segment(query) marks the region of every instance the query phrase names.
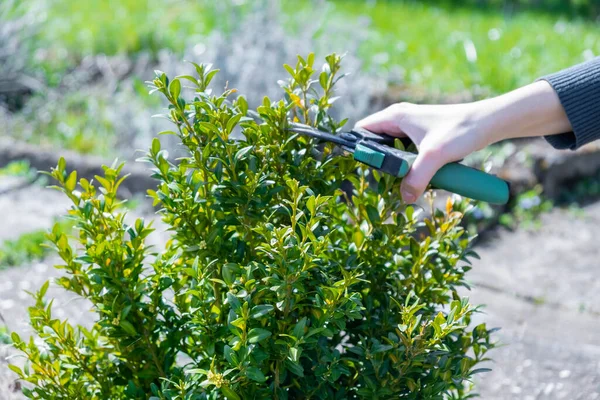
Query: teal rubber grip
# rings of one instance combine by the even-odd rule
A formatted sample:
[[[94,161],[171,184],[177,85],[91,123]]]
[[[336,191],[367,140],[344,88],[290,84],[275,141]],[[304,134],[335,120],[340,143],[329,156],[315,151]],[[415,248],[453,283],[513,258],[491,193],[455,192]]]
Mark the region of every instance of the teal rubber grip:
[[[375,168],[381,168],[382,165],[385,158],[385,154],[360,144],[355,147],[354,155],[354,159],[364,163]]]
[[[507,182],[495,176],[473,168],[457,163],[451,163],[445,165],[435,174],[430,183],[434,187],[452,192],[462,196],[495,204],[506,204],[509,199],[510,190]]]

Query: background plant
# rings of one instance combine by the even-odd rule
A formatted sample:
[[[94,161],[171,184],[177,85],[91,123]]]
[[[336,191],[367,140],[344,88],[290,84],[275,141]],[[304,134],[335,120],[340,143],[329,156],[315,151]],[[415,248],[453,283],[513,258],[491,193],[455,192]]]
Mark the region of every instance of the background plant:
[[[111,23],[109,28],[102,26],[103,30],[117,30],[114,36],[127,38],[147,44],[129,55],[119,54],[113,47],[113,35],[104,35],[101,43],[56,49],[54,42],[36,52],[40,64],[53,71],[47,78],[48,86],[24,98],[18,112],[0,112],[0,124],[6,126],[7,133],[36,144],[70,148],[82,153],[109,154],[118,153],[121,157],[132,158],[135,149],[147,146],[154,132],[167,129],[163,120],[149,118],[160,111],[160,104],[153,98],[148,97],[141,77],[151,76],[153,70],[193,72],[182,59],[208,58],[221,65],[222,73],[215,83],[215,87],[235,87],[249,95],[252,108],[257,106],[264,95],[274,97],[278,92],[277,78],[284,78],[281,65],[294,59],[297,53],[317,49],[322,55],[342,47],[351,54],[347,59],[348,70],[355,74],[354,85],[340,85],[339,94],[349,97],[347,101],[336,109],[337,115],[346,115],[355,120],[377,107],[379,94],[385,89],[385,74],[366,73],[359,58],[353,54],[365,38],[367,23],[349,25],[338,19],[325,18],[331,14],[331,7],[324,1],[318,9],[297,10],[293,15],[283,10],[278,0],[262,0],[244,5],[236,5],[230,2],[203,7],[202,18],[207,25],[211,16],[221,23],[212,30],[188,27],[186,18],[179,18],[177,28],[160,33],[145,15],[140,18],[144,23]],[[51,30],[59,22],[66,27],[83,24],[93,31],[99,27],[97,22],[88,20],[90,12],[97,18],[104,18],[105,13],[86,4],[82,7],[69,4],[70,22],[52,18],[44,26]],[[48,6],[48,13],[64,14],[67,4],[61,0]],[[108,54],[91,55],[82,50],[91,45],[104,49]],[[125,15],[140,13],[136,5],[124,2]],[[169,48],[156,48],[163,36],[169,38]],[[86,30],[81,28],[75,36],[76,41],[84,40]],[[146,28],[156,36],[155,41],[144,37]],[[171,13],[181,13],[180,6],[172,2]],[[65,60],[74,61],[65,68],[54,65]],[[190,29],[188,35],[181,35],[181,29]],[[105,12],[113,16],[115,10],[109,9]],[[41,39],[31,45],[43,45]],[[121,39],[116,46],[127,45]],[[172,152],[176,147],[165,144]],[[133,33],[128,28],[140,30]],[[105,7],[99,2],[97,8]]]
[[[40,229],[35,231],[24,233],[16,239],[3,241],[0,245],[0,269],[7,267],[28,264],[36,260],[41,260],[50,252],[50,248],[46,245],[47,237],[47,233],[46,229]],[[72,224],[70,220],[65,220],[56,223],[57,231],[68,233],[72,230]]]
[[[121,157],[130,157],[134,149],[147,146],[154,131],[165,129],[147,117],[159,112],[157,106],[132,89],[155,69],[166,71],[186,71],[181,59],[209,58],[222,68],[218,83],[223,86],[227,82],[247,94],[250,102],[265,95],[274,96],[278,87],[269,75],[282,78],[279,65],[291,62],[297,52],[305,53],[314,48],[319,55],[335,51],[348,51],[347,64],[354,75],[352,86],[338,88],[347,99],[334,114],[355,120],[379,108],[379,102],[407,100],[456,102],[501,93],[532,81],[542,75],[587,59],[600,52],[593,21],[569,17],[570,13],[541,12],[554,0],[529,2],[542,7],[493,7],[494,1],[475,1],[457,8],[453,1],[366,1],[350,0],[297,2],[284,0],[236,1],[169,1],[161,3],[168,12],[156,7],[153,1],[123,0],[117,6],[102,1],[74,2],[67,0],[18,2],[10,0],[2,2],[0,14],[2,22],[0,69],[10,71],[8,83],[27,81],[28,86],[17,94],[11,90],[2,102],[5,107],[10,96],[11,112],[0,106],[0,125],[6,128],[2,133],[32,142],[103,154],[119,152]],[[432,21],[436,21],[436,31],[429,29]]]
[[[155,254],[144,242],[153,229],[141,219],[126,223],[122,203],[116,196],[122,166],[104,167],[105,175],[96,177],[99,186],[68,171],[63,159],[50,174],[73,204],[69,212],[79,233],[76,246],[56,227],[48,237],[62,259],[65,274],[57,284],[91,301],[98,318],[91,330],[52,317],[51,304],[44,301],[47,284],[35,294],[36,304],[30,308],[31,325],[44,345],[12,335],[13,344],[27,356],[26,368],[10,367],[32,386],[22,391],[31,398],[157,398],[161,399],[350,398],[464,398],[468,381],[492,345],[486,325],[468,327],[476,307],[457,295],[468,269],[469,241],[459,224],[461,215],[451,204],[420,224],[415,209],[401,204],[398,179],[360,168],[349,158],[336,156],[334,148],[285,131],[290,118],[335,132],[344,125],[328,115],[340,69],[340,57],[332,53],[320,71],[315,67],[313,54],[286,68],[291,77],[282,84],[286,97],[276,103],[265,97],[255,120],[244,97],[233,98],[233,88],[215,96],[206,88],[217,71],[206,65],[194,65],[196,73],[171,79],[159,70],[151,86],[169,101],[168,117],[175,125],[174,133],[188,151],[187,156],[171,162],[156,138],[143,161],[151,162],[158,189],[149,192],[173,235],[163,252]],[[346,178],[354,185],[351,193],[340,190]],[[367,183],[371,173],[376,183],[373,189]],[[239,129],[243,139],[231,138]],[[426,234],[416,232],[423,226]],[[181,95],[193,91],[193,97]]]
[[[34,69],[31,65],[33,50],[33,44],[31,40],[39,28],[40,14],[35,8],[40,2],[34,0],[28,5],[23,5],[14,0],[5,0],[0,3],[0,65],[2,72],[0,79],[0,107],[5,106],[15,109],[22,104],[24,95],[40,88],[41,84],[34,76]]]

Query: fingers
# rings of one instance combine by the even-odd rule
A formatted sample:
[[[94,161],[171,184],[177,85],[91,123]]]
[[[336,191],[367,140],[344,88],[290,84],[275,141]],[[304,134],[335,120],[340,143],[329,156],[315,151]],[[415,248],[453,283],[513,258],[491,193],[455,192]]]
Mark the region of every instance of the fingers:
[[[357,123],[356,126],[363,128],[375,133],[385,133],[390,135],[401,136],[405,135],[399,126],[399,123],[402,117],[402,110],[407,106],[401,103],[390,106],[385,109],[370,115]]]
[[[418,155],[407,175],[403,180],[401,186],[401,191],[402,197],[405,203],[413,203],[423,194],[432,178],[438,170],[440,168],[445,164],[442,155],[439,151],[421,151]]]
[[[358,122],[356,126],[378,133],[384,133],[396,136],[407,136],[418,146],[420,151],[409,172],[402,181],[401,190],[402,196],[405,203],[413,203],[422,195],[438,169],[451,160],[444,156],[448,153],[440,149],[447,147],[438,139],[444,137],[446,132],[434,131],[430,123],[437,118],[431,118],[419,111],[421,106],[408,103],[398,103],[371,115]],[[422,146],[425,136],[432,138],[426,146]]]

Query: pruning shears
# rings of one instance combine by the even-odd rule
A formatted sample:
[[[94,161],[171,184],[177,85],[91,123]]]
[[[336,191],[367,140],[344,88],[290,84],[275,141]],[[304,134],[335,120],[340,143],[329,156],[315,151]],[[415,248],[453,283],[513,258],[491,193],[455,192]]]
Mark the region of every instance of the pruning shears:
[[[383,134],[376,134],[365,129],[356,127],[351,130],[335,134],[319,130],[307,125],[296,123],[290,123],[287,130],[337,144],[346,151],[352,153],[354,159],[384,173],[399,177],[405,177],[416,158],[416,154],[398,149],[394,147],[394,137]],[[494,204],[506,204],[509,199],[509,183],[495,176],[459,163],[454,162],[445,165],[435,174],[430,183],[433,187],[446,190],[472,199],[479,200]]]

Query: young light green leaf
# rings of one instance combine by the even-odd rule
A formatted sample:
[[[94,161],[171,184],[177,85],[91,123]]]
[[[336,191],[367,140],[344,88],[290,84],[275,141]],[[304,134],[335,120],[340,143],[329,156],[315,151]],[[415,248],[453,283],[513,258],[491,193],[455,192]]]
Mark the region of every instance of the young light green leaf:
[[[169,87],[169,92],[174,99],[178,99],[181,92],[181,84],[179,80],[180,79],[174,79],[170,82]]]

